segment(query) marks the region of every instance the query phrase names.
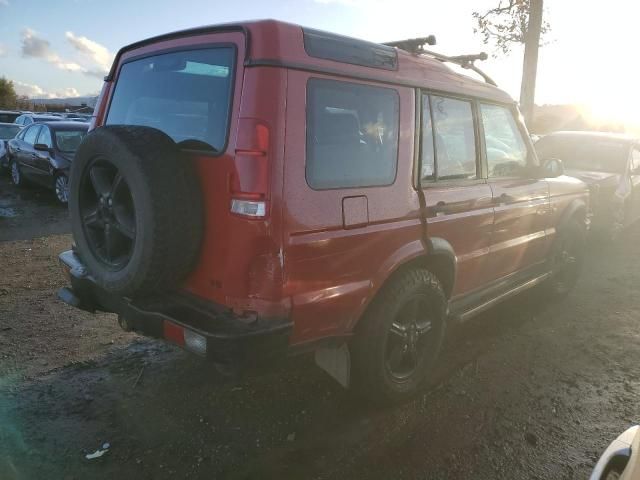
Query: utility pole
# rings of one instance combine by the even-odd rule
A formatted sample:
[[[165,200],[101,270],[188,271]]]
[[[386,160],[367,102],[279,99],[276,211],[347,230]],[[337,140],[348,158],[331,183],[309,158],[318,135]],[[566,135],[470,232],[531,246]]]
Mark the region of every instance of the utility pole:
[[[520,99],[520,106],[526,122],[529,126],[533,119],[535,96],[537,66],[542,24],[543,10],[543,0],[530,0],[530,9],[525,42],[525,46],[523,70]]]

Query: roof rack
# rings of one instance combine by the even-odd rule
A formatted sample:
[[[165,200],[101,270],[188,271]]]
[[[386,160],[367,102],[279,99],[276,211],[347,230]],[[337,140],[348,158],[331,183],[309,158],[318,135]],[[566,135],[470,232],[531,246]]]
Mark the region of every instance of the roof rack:
[[[430,35],[431,36],[384,43],[384,45],[395,47],[415,55],[422,56],[422,55],[431,57],[442,62],[454,63],[466,69],[472,70],[482,77],[486,83],[497,86],[496,82],[488,75],[473,63],[478,60],[483,61],[488,59],[488,55],[484,52],[478,54],[474,54],[454,56],[448,56],[425,49],[424,46],[429,45],[431,46],[436,44],[436,36]]]

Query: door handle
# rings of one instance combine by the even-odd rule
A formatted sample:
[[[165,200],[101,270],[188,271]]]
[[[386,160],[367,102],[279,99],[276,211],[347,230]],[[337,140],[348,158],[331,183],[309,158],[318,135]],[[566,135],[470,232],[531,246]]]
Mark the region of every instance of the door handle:
[[[506,193],[502,193],[499,197],[494,197],[494,203],[500,204],[504,204],[513,202],[514,201],[514,197]]]
[[[432,210],[436,217],[437,216],[441,216],[445,215],[446,211],[446,202],[442,201],[438,201],[435,206],[432,207]]]

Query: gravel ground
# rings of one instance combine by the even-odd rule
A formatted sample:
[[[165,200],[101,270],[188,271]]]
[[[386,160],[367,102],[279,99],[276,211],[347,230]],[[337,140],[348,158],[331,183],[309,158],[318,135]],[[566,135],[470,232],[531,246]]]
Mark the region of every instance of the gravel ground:
[[[614,437],[639,420],[640,364],[638,317],[640,302],[636,286],[640,281],[640,228],[633,228],[620,242],[607,248],[593,248],[581,281],[574,293],[562,304],[548,305],[538,292],[530,292],[452,330],[434,387],[408,404],[388,409],[371,409],[354,400],[305,357],[290,360],[264,373],[231,381],[220,378],[206,362],[165,344],[118,330],[114,315],[87,315],[56,301],[55,291],[64,284],[55,255],[71,243],[65,211],[41,200],[40,194],[20,195],[0,179],[0,202],[13,201],[14,217],[0,219],[0,241],[0,263],[0,479],[167,479],[171,478],[468,479],[586,479],[602,450]],[[111,446],[104,456],[91,460],[84,458],[107,441]]]

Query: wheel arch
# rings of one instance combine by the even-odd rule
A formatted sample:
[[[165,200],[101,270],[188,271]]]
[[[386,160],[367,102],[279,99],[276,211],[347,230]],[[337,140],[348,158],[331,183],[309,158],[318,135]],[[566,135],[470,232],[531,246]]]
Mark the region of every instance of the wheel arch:
[[[588,207],[586,202],[582,199],[574,199],[566,206],[564,210],[561,214],[558,222],[557,227],[560,231],[572,218],[578,218],[582,221],[586,220]]]
[[[404,272],[417,268],[425,268],[434,274],[442,284],[447,300],[451,297],[455,284],[457,265],[457,260],[453,248],[449,242],[439,237],[430,237],[426,242],[416,241],[406,245],[387,259],[380,270],[381,274],[372,283],[372,289],[361,310],[355,318],[350,330],[354,329],[375,299],[387,285]]]

